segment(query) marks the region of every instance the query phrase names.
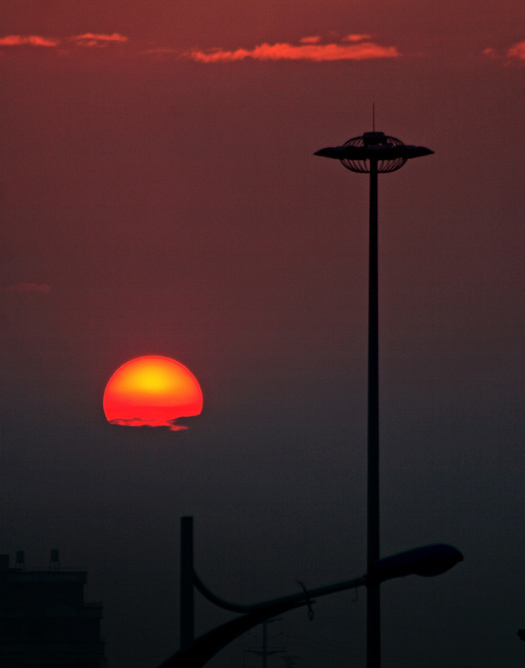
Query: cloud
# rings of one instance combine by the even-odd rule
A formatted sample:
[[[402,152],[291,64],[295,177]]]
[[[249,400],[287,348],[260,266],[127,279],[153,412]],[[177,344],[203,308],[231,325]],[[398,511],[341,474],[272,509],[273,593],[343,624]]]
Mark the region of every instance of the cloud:
[[[74,42],[80,46],[89,47],[105,47],[111,44],[128,42],[128,37],[116,33],[108,34],[86,33],[82,35],[78,35],[71,38]]]
[[[55,47],[59,45],[59,40],[35,35],[10,35],[5,37],[0,38],[0,46],[6,46],[10,47],[15,46],[24,46],[26,45],[40,47]]]
[[[47,296],[51,290],[51,286],[48,284],[40,284],[23,282],[4,288],[5,293],[6,292],[22,294],[33,294],[41,296]]]
[[[176,420],[162,420],[160,419],[150,420],[139,418],[133,418],[131,419],[116,419],[108,421],[110,424],[115,425],[129,427],[134,427],[167,428],[172,431],[179,431],[188,430],[189,426],[181,424],[176,424]]]
[[[194,50],[184,53],[183,57],[203,63],[234,62],[249,59],[265,61],[274,60],[302,60],[316,62],[321,62],[347,60],[361,60],[385,58],[396,58],[401,56],[396,47],[384,47],[370,40],[368,35],[348,35],[342,43],[321,44],[318,37],[305,37],[296,45],[285,43],[268,44],[264,43],[252,49],[239,49],[232,51],[214,49],[206,51]]]
[[[514,44],[504,53],[496,51],[496,49],[489,47],[483,49],[482,54],[488,58],[501,60],[506,59],[504,64],[508,65],[512,61],[525,61],[525,40]]]
[[[319,43],[321,39],[320,36],[306,36],[308,37],[304,37],[299,40],[301,44],[315,44]]]
[[[87,33],[70,37],[68,41],[84,47],[105,47],[111,44],[121,44],[128,41],[128,37],[116,33],[110,34]],[[61,40],[57,39],[34,35],[9,35],[4,37],[0,37],[0,47],[32,46],[39,47],[56,47],[61,44]]]
[[[350,42],[357,42],[361,41],[370,40],[372,39],[372,36],[368,34],[347,34],[343,39],[343,41]]]
[[[515,60],[525,61],[525,41],[522,41],[515,44],[509,48],[506,54],[508,58]]]

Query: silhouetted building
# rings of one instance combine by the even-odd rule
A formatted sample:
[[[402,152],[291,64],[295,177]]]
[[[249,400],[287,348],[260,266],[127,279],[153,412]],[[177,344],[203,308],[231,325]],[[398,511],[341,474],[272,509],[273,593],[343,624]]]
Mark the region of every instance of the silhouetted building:
[[[49,570],[26,571],[23,551],[16,552],[15,568],[10,568],[8,555],[0,555],[0,667],[5,668],[104,668],[106,664],[104,646],[100,633],[103,607],[101,603],[85,603],[84,598],[84,586],[87,581],[87,571],[60,569],[57,550],[52,550]]]

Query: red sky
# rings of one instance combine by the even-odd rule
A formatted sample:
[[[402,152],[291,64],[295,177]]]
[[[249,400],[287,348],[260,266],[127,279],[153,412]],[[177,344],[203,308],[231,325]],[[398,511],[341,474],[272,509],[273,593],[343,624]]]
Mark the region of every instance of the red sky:
[[[465,563],[439,581],[392,583],[385,591],[385,668],[409,659],[427,665],[491,668],[520,663],[523,651],[514,631],[523,627],[522,557],[523,477],[524,277],[525,11],[522,1],[432,2],[419,0],[362,2],[178,0],[34,3],[1,3],[0,58],[0,128],[2,232],[0,275],[2,395],[1,552],[26,549],[35,566],[47,563],[47,549],[57,546],[73,565],[87,566],[96,594],[105,599],[109,668],[155,668],[176,645],[177,517],[195,514],[202,575],[226,597],[243,599],[290,593],[298,576],[315,586],[362,573],[365,507],[367,180],[313,154],[371,129],[372,102],[376,104],[376,128],[412,144],[426,145],[436,153],[380,180],[381,397],[383,553],[443,540],[465,551]],[[168,355],[190,368],[203,388],[206,409],[188,432],[154,432],[107,427],[101,398],[108,378],[124,361],[144,355]],[[319,611],[315,628],[292,616],[289,645],[308,668],[330,659],[334,668],[362,660],[363,604],[336,600]],[[215,663],[216,668],[242,661],[242,646]],[[198,625],[202,631],[217,619],[202,605]],[[315,629],[318,644],[302,650]]]

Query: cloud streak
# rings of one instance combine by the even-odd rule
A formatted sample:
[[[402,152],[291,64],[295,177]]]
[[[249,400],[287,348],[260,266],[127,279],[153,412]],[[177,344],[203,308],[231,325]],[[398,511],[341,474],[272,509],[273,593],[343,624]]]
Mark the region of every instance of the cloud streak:
[[[59,45],[59,40],[35,35],[10,35],[0,38],[0,46],[6,46],[8,47],[21,46],[50,47],[55,47]]]
[[[349,34],[343,38],[343,41],[348,42],[358,42],[372,39],[372,36],[368,34]]]
[[[150,419],[134,418],[129,419],[114,419],[109,421],[109,424],[127,427],[135,427],[166,428],[172,431],[183,431],[189,428],[187,425],[181,424],[177,424],[175,420]]]
[[[507,53],[507,57],[511,59],[516,60],[525,61],[525,40],[515,44],[508,49]]]
[[[176,53],[183,59],[204,63],[223,63],[248,60],[269,61],[295,61],[328,62],[348,60],[356,61],[375,59],[388,59],[397,58],[401,55],[396,46],[384,46],[379,44],[368,34],[349,34],[336,41],[324,44],[320,35],[307,35],[294,44],[287,42],[263,43],[252,48],[229,50],[218,48],[204,50],[196,48],[182,53],[176,49],[166,48],[153,48],[144,52],[161,54]],[[47,37],[40,35],[8,35],[0,38],[0,47],[60,47],[59,52],[63,54],[69,52],[73,47],[98,49],[114,46],[122,46],[130,42],[128,37],[116,32],[112,34],[89,32],[64,38]]]
[[[128,37],[115,33],[111,34],[85,33],[86,34],[74,36],[70,39],[80,46],[89,47],[105,47],[111,44],[121,44],[128,41]]]
[[[106,47],[113,44],[122,44],[128,42],[128,37],[115,33],[111,34],[89,33],[69,37],[65,42],[73,43],[78,46],[87,47]],[[9,35],[0,38],[0,47],[19,47],[23,46],[40,47],[57,47],[64,43],[64,40],[36,35]]]
[[[497,60],[505,60],[504,64],[509,65],[511,61],[516,61],[525,62],[525,40],[516,43],[511,46],[504,52],[498,52],[494,47],[488,47],[482,50],[482,53],[485,57]]]
[[[306,36],[308,37],[304,37],[299,40],[301,44],[316,44],[320,42],[321,38],[320,36]]]
[[[401,55],[395,46],[382,46],[372,41],[369,35],[348,35],[339,43],[320,44],[320,37],[315,36],[302,38],[297,46],[289,43],[262,44],[250,49],[240,49],[232,50],[214,49],[205,51],[195,49],[184,53],[183,57],[202,63],[213,63],[242,61],[248,59],[263,61],[276,61],[280,60],[322,62],[329,62],[345,60],[351,60],[355,61],[373,59],[396,58]]]

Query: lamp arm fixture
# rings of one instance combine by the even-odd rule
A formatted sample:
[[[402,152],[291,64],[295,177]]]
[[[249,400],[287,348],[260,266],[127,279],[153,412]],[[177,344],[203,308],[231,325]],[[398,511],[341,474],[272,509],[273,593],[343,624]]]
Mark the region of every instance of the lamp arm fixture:
[[[287,609],[288,604],[294,607],[298,607],[302,605],[307,605],[315,602],[314,598],[320,597],[345,590],[352,589],[362,586],[366,586],[368,579],[366,575],[360,577],[334,584],[325,586],[295,594],[251,605],[245,605],[229,602],[219,597],[210,591],[194,571],[193,576],[193,581],[196,588],[204,597],[217,606],[233,612],[246,613],[260,612],[270,608],[282,606]]]
[[[219,607],[233,612],[246,613],[258,612],[274,606],[291,604],[296,606],[312,604],[315,598],[370,584],[376,584],[387,580],[414,574],[428,577],[438,575],[447,571],[463,559],[461,552],[454,547],[447,544],[435,544],[410,550],[382,559],[371,565],[370,572],[360,577],[306,591],[303,586],[303,592],[255,604],[247,605],[238,604],[227,601],[214,594],[202,581],[193,569],[193,584],[204,597]]]

